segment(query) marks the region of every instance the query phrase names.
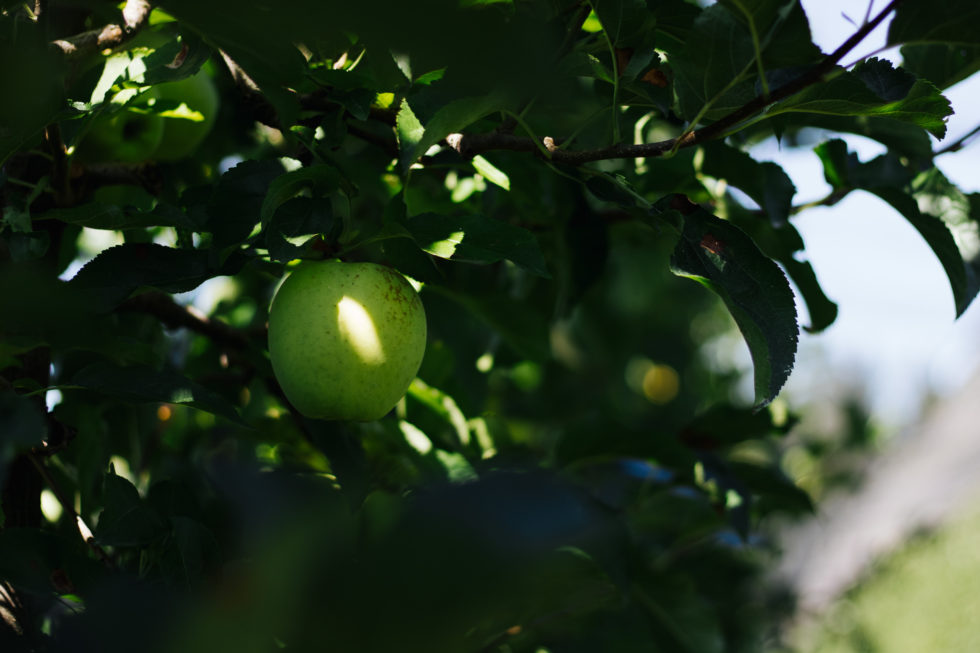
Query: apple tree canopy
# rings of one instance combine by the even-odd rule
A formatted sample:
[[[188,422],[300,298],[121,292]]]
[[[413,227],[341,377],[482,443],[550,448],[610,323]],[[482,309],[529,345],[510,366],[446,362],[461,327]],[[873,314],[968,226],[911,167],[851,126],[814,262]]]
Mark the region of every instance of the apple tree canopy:
[[[980,195],[959,188],[936,165],[975,136],[946,134],[953,107],[943,92],[980,71],[980,10],[974,0],[898,0],[855,8],[842,45],[826,53],[812,42],[807,13],[798,0],[445,0],[282,3],[184,0],[0,4],[0,649],[77,650],[598,651],[659,650],[698,652],[758,650],[775,618],[759,589],[763,529],[771,515],[811,511],[811,500],[783,471],[779,444],[797,419],[780,392],[795,367],[800,328],[817,333],[835,323],[838,307],[822,288],[794,220],[802,212],[866,192],[919,233],[942,267],[959,317],[980,291]],[[392,413],[371,422],[309,420],[288,403],[269,363],[266,322],[276,283],[296,260],[336,259],[379,263],[397,270],[419,287],[428,322],[427,350],[417,377]],[[758,144],[810,150],[821,164],[829,193],[805,203],[788,171],[758,156]],[[155,88],[195,76],[211,80],[217,107],[159,95]],[[199,124],[199,145],[161,150],[141,129]],[[883,24],[897,58],[854,56],[869,34]],[[717,354],[734,328],[747,349],[750,371]],[[871,140],[883,153],[865,161],[854,152],[852,136]],[[97,136],[104,152],[96,162],[78,154]],[[111,135],[99,131],[131,113],[141,117]]]

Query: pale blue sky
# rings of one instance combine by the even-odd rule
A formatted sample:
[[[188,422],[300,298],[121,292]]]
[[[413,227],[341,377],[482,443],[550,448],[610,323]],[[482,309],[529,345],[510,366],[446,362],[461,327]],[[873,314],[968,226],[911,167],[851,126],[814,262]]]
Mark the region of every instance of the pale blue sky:
[[[807,254],[827,294],[840,305],[838,321],[823,334],[803,336],[800,361],[787,389],[799,398],[827,383],[827,376],[859,376],[868,382],[867,394],[876,418],[887,424],[902,425],[915,417],[924,391],[943,394],[960,386],[980,365],[980,300],[955,322],[952,295],[940,264],[922,239],[902,217],[882,201],[866,193],[854,193],[834,207],[809,210],[793,220],[806,240]],[[842,15],[842,11],[857,23],[863,19],[867,4],[841,0],[804,0],[815,42],[829,53],[856,30]],[[783,164],[798,187],[798,201],[817,199],[829,192],[817,157],[807,150],[780,151],[772,144],[755,153]],[[946,93],[957,113],[949,119],[947,141],[954,140],[980,123],[980,113],[974,109],[980,100],[980,77],[956,85]],[[980,192],[980,141],[974,146],[938,159],[939,168],[966,192]],[[859,55],[875,51],[884,44],[886,25],[879,29],[845,63],[856,61]],[[863,160],[878,155],[883,148],[863,138],[846,138]],[[897,52],[887,51],[877,55],[897,60]],[[886,4],[878,0],[875,11]]]

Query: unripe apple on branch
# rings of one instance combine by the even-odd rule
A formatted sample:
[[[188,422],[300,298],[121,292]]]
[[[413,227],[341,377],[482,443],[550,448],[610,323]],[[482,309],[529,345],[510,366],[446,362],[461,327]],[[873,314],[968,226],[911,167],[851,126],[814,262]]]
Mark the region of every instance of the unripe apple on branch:
[[[269,318],[269,351],[274,372],[286,396],[298,411],[310,418],[367,421],[378,419],[390,411],[406,392],[421,364],[426,345],[427,327],[422,302],[411,284],[395,270],[373,263],[329,262],[304,262],[284,280],[272,302]]]
[[[212,80],[205,70],[201,70],[191,76],[178,81],[165,83],[154,87],[158,94],[157,101],[174,101],[180,103],[177,111],[163,113],[163,133],[159,146],[153,153],[151,158],[158,161],[174,161],[187,157],[193,153],[212,129],[219,105],[219,96]]]

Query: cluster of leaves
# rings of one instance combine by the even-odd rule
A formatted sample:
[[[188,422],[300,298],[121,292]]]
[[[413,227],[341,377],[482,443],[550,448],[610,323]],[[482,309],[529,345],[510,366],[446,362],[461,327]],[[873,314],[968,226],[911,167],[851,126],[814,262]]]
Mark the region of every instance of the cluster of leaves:
[[[758,563],[756,527],[772,511],[806,511],[810,500],[781,473],[777,442],[793,423],[775,399],[793,367],[799,328],[791,279],[808,310],[810,331],[825,329],[837,314],[803,255],[789,175],[746,151],[771,135],[791,141],[805,127],[832,133],[816,149],[833,190],[825,204],[862,189],[887,201],[924,236],[946,271],[960,313],[978,292],[980,261],[976,195],[963,194],[935,168],[933,143],[951,110],[940,90],[980,69],[972,1],[893,1],[831,55],[813,46],[802,6],[791,0],[729,0],[705,8],[682,0],[391,2],[265,4],[168,0],[158,7],[39,3],[40,15],[27,15],[21,3],[0,2],[0,149],[3,222],[0,240],[0,478],[4,526],[0,531],[3,643],[43,650],[210,650],[507,651],[752,650],[765,606],[749,589]],[[392,415],[368,424],[307,420],[291,408],[273,378],[265,346],[266,306],[289,260],[327,257],[382,262],[420,282],[430,340],[419,376]],[[130,108],[154,85],[190,76],[210,65],[223,98],[216,128],[193,157],[182,161],[86,164],[72,159],[74,148],[97,117]],[[754,401],[733,400],[736,377],[703,355],[701,345],[727,329],[728,314],[743,334],[755,367]],[[846,69],[839,63],[870,30],[890,16],[889,44],[902,45],[903,67],[873,58]],[[859,134],[884,144],[887,154],[861,163],[834,133]],[[219,299],[205,316],[177,296],[205,284]],[[160,25],[167,42],[151,50],[131,36]],[[110,234],[119,244],[87,253],[94,233]],[[41,497],[52,497],[61,514],[41,513]]]

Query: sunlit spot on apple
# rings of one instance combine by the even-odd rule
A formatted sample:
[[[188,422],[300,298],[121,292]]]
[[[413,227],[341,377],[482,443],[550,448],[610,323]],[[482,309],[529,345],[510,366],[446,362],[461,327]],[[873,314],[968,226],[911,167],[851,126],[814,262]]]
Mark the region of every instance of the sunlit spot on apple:
[[[368,364],[382,364],[385,360],[385,354],[375,324],[368,312],[360,303],[348,296],[344,296],[338,303],[338,328],[341,334],[351,346],[362,361]]]

